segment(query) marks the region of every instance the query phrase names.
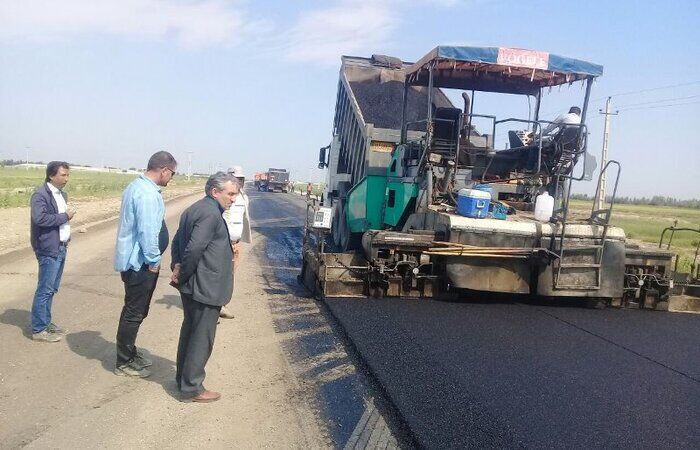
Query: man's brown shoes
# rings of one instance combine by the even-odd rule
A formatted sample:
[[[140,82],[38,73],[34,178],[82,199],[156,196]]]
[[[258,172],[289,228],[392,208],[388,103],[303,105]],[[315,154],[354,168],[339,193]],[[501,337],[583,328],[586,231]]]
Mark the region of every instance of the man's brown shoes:
[[[232,319],[234,318],[234,314],[225,306],[222,306],[221,310],[220,311],[219,317],[227,319]]]
[[[208,403],[217,401],[221,398],[221,394],[217,392],[205,390],[203,392],[196,396],[190,399],[191,402],[204,403]]]

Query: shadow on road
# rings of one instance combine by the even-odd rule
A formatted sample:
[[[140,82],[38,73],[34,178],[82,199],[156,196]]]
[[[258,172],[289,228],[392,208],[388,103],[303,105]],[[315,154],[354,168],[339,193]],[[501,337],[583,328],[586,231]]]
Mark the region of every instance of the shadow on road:
[[[9,309],[0,314],[0,323],[16,326],[20,329],[25,337],[31,338],[30,321],[31,323],[31,314],[29,310]]]
[[[166,309],[170,309],[173,307],[180,309],[182,309],[182,304],[181,299],[179,295],[164,295],[163,297],[155,301],[156,304],[162,304],[166,305]]]
[[[99,331],[88,330],[80,332],[71,333],[66,336],[66,341],[73,352],[89,360],[99,361],[104,369],[110,372],[114,371],[116,358],[116,344],[105,339]],[[149,369],[152,373],[150,377],[144,379],[144,380],[157,383],[161,385],[166,393],[175,399],[180,400],[180,396],[175,384],[175,363],[169,359],[154,355],[146,350],[144,352],[145,356],[152,360],[153,364]]]

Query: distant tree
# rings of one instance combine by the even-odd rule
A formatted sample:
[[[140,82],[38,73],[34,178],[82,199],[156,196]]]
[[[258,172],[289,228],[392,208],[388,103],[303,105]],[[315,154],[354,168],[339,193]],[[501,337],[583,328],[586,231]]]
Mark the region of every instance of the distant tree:
[[[636,197],[618,196],[614,199],[616,204],[650,205],[657,206],[670,206],[687,208],[700,209],[700,199],[694,199],[682,200],[671,197],[667,197],[659,195],[655,195],[650,198],[644,197]],[[571,198],[576,200],[591,201],[594,199],[587,194],[572,194]],[[610,202],[610,196],[605,199]]]

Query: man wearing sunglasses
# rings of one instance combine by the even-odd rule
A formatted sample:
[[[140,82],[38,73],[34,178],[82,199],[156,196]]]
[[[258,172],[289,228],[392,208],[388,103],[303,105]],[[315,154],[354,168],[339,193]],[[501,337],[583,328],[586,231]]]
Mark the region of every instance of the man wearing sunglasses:
[[[149,376],[151,372],[146,368],[153,364],[134,346],[140,325],[148,314],[151,299],[157,283],[162,253],[166,250],[169,240],[168,231],[164,221],[165,206],[161,193],[161,188],[166,186],[176,173],[177,162],[169,152],[159,151],[152,155],[148,163],[146,172],[130,183],[123,193],[114,261],[115,270],[120,272],[125,290],[124,306],[121,313],[116,339],[117,355],[115,374],[141,378]]]

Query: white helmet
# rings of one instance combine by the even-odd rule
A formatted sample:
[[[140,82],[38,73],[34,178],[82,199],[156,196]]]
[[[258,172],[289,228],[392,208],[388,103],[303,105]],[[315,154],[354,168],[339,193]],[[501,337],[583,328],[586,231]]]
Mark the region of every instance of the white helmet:
[[[232,167],[228,169],[228,173],[232,175],[237,178],[245,178],[245,176],[243,170],[241,166],[232,166]]]

